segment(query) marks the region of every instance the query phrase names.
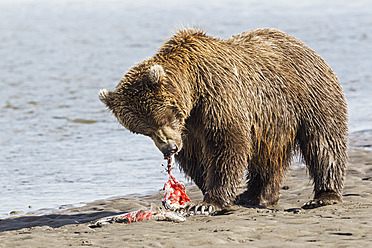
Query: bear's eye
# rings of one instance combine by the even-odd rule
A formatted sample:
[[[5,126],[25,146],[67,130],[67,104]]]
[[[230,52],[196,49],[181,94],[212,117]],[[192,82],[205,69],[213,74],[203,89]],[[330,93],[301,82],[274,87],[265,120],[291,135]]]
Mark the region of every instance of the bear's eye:
[[[171,125],[175,124],[176,119],[175,116],[172,115],[168,117],[168,123]]]
[[[164,118],[160,120],[158,124],[159,124],[160,127],[162,127],[166,125],[167,124],[167,120]]]
[[[166,111],[165,112],[157,121],[157,125],[158,123],[159,127],[163,127],[170,124],[173,120],[174,119],[172,114],[170,113],[172,112]]]

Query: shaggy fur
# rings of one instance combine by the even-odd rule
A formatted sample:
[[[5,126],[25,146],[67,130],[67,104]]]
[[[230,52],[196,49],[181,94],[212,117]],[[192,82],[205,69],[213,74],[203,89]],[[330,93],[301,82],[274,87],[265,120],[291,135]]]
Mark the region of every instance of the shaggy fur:
[[[294,150],[299,150],[314,182],[314,201],[308,204],[315,206],[340,202],[344,180],[346,160],[347,108],[343,92],[337,78],[327,63],[318,55],[299,40],[275,29],[263,29],[248,31],[225,40],[211,37],[201,31],[189,29],[180,31],[163,45],[155,56],[133,67],[124,76],[114,92],[101,91],[100,98],[124,126],[133,132],[150,136],[161,151],[167,151],[169,147],[177,147],[176,158],[182,170],[191,177],[204,194],[204,202],[222,208],[229,206],[236,200],[237,189],[247,170],[247,190],[239,197],[240,203],[252,205],[268,205],[277,203],[279,196],[279,189]]]

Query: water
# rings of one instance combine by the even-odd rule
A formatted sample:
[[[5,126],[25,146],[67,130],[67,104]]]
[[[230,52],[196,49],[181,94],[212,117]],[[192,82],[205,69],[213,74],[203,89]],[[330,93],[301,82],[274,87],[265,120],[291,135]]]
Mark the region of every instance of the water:
[[[146,194],[160,189],[168,177],[160,165],[164,162],[160,153],[149,138],[132,134],[122,128],[99,101],[97,95],[100,88],[113,89],[125,71],[135,63],[152,56],[164,40],[168,38],[177,27],[192,25],[206,29],[209,34],[225,38],[249,29],[264,27],[278,28],[302,40],[321,55],[332,67],[339,77],[346,94],[349,106],[351,132],[372,128],[371,75],[372,53],[372,2],[365,0],[348,1],[344,0],[276,1],[249,0],[241,1],[145,1],[141,0],[131,1],[67,1],[7,0],[0,3],[0,217],[7,217],[12,210],[28,211],[43,208],[54,208],[66,204],[75,204],[130,194]]]

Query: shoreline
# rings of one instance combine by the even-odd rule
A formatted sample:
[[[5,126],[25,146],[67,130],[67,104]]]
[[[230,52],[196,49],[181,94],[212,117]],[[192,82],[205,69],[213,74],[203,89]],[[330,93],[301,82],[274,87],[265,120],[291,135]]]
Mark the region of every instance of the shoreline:
[[[312,186],[305,169],[301,168],[290,168],[283,184],[284,188],[280,192],[281,196],[278,204],[267,208],[248,208],[234,205],[226,214],[215,216],[189,216],[184,223],[165,222],[152,220],[128,224],[117,223],[94,229],[87,227],[90,221],[109,216],[142,209],[149,209],[152,205],[161,206],[162,191],[152,195],[124,197],[95,201],[80,207],[75,207],[49,214],[37,215],[29,214],[7,218],[0,221],[0,247],[40,247],[47,242],[51,246],[76,246],[87,245],[95,247],[119,247],[124,244],[131,247],[182,247],[186,246],[209,247],[213,245],[217,247],[232,246],[281,246],[286,245],[292,247],[317,245],[318,246],[358,246],[367,247],[372,241],[372,132],[370,130],[350,135],[349,150],[349,159],[343,196],[344,203],[307,210],[300,209],[301,205],[312,197]],[[194,186],[188,185],[188,194],[192,200],[201,200],[202,196],[199,190]]]
[[[152,190],[142,193],[132,193],[124,195],[116,196],[110,196],[106,198],[91,201],[83,202],[79,202],[67,204],[57,205],[56,208],[51,207],[49,208],[42,208],[25,212],[15,209],[9,212],[7,217],[0,217],[0,221],[5,220],[11,218],[16,218],[24,216],[35,215],[57,214],[71,209],[82,208],[87,205],[90,205],[100,201],[108,201],[125,198],[136,198],[151,197],[151,196],[161,194],[161,190]],[[372,129],[367,129],[363,130],[354,131],[349,134],[348,141],[349,151],[356,148],[360,148],[370,150],[372,151]],[[289,170],[290,171],[294,169],[294,165],[296,170],[301,168],[297,168],[297,166],[301,166],[301,162],[297,161],[297,156],[294,156],[292,163]],[[191,187],[196,187],[194,183],[184,177],[180,177],[179,180],[185,183],[188,189]],[[159,201],[160,202],[162,196],[160,196]],[[20,212],[16,213],[12,214],[12,212]],[[288,173],[287,177],[290,175]]]

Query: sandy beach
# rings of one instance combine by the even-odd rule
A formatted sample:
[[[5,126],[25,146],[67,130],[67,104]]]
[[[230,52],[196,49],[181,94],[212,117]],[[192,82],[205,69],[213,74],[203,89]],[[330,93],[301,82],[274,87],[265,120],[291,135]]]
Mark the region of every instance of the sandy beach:
[[[179,223],[152,220],[128,224],[116,223],[98,228],[92,228],[88,227],[89,222],[103,217],[131,211],[150,208],[151,204],[159,206],[162,193],[144,197],[130,197],[97,201],[82,207],[69,209],[46,215],[26,215],[0,220],[0,247],[77,247],[81,246],[104,247],[237,247],[370,247],[372,243],[372,133],[367,131],[353,134],[350,140],[349,157],[349,162],[342,204],[328,206],[310,210],[303,210],[298,207],[312,196],[312,188],[304,168],[291,169],[281,191],[281,198],[278,205],[267,208],[248,208],[240,206],[233,206],[229,211],[222,215],[212,216],[190,216],[185,222]],[[189,194],[192,200],[201,200],[201,195],[197,188],[189,185]]]

